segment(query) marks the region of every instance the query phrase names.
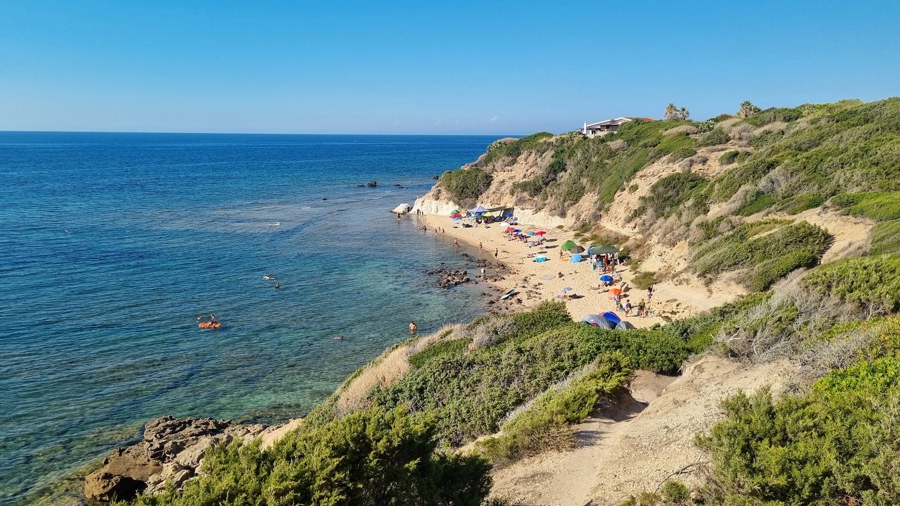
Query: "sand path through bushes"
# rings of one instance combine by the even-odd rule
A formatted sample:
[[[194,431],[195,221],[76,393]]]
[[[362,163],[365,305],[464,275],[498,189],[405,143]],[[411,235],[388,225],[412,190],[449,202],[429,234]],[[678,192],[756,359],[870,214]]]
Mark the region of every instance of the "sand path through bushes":
[[[630,393],[613,403],[607,403],[587,420],[575,427],[579,447],[567,452],[548,452],[521,460],[507,467],[494,470],[492,496],[506,499],[513,504],[574,506],[619,504],[630,495],[654,490],[677,470],[685,469],[676,478],[690,485],[698,482],[698,466],[707,458],[694,444],[695,435],[708,430],[719,417],[721,400],[741,389],[752,392],[769,383],[776,394],[785,390],[794,368],[783,360],[749,367],[721,357],[707,356],[687,366],[682,376],[675,378],[639,371],[631,384]]]

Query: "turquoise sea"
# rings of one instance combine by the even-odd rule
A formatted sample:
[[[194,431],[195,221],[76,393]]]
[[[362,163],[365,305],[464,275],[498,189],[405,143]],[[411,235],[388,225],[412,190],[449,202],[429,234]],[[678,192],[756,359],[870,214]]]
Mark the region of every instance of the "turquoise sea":
[[[464,267],[466,259],[441,237],[417,232],[414,216],[399,220],[387,210],[425,193],[434,182],[432,176],[476,159],[496,137],[141,134],[0,132],[0,504],[19,504],[55,493],[57,499],[78,496],[57,484],[118,446],[137,440],[143,421],[167,414],[275,422],[302,415],[331,393],[349,373],[407,335],[408,321],[416,320],[422,333],[432,331],[446,323],[465,321],[485,312],[476,289],[467,286],[447,291],[428,285],[424,270],[442,263]],[[198,331],[196,316],[213,312],[224,325],[220,331]],[[262,275],[272,273],[281,284],[280,290]],[[371,180],[379,182],[377,188],[356,187]]]

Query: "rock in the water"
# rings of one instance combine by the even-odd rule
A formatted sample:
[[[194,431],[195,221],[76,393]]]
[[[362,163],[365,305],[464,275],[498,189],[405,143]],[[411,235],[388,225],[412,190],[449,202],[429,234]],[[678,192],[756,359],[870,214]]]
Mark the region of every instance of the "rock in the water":
[[[144,482],[125,476],[117,475],[104,472],[97,472],[86,476],[84,493],[86,498],[91,501],[108,502],[119,500],[129,500],[135,497],[139,493],[144,491],[147,486]]]
[[[85,480],[84,495],[90,501],[102,502],[133,499],[137,493],[153,494],[162,491],[168,481],[177,487],[196,475],[206,451],[214,445],[226,444],[237,438],[251,438],[257,436],[267,428],[261,424],[244,425],[210,418],[182,419],[167,416],[146,422],[142,441],[127,448],[116,450],[106,459],[101,469],[88,475]]]

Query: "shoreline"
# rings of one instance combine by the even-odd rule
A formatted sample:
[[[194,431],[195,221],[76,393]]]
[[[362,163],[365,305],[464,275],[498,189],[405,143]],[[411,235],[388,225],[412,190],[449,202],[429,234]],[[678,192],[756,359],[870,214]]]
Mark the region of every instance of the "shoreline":
[[[528,247],[524,241],[506,239],[505,228],[496,223],[468,228],[455,226],[449,217],[432,214],[409,214],[419,225],[427,227],[426,233],[449,238],[477,254],[474,258],[505,266],[503,271],[493,275],[488,268],[485,281],[489,287],[486,295],[488,312],[492,314],[530,309],[545,301],[558,299],[564,288],[570,288],[574,299],[564,301],[573,320],[579,321],[587,315],[612,311],[637,328],[645,328],[677,319],[689,317],[731,300],[716,296],[698,280],[693,283],[682,280],[655,283],[652,298],[647,299],[648,291],[634,288],[632,281],[635,272],[628,263],[617,266],[613,285],[618,286],[624,281],[627,285],[625,295],[635,308],[642,299],[653,312],[652,316],[637,317],[634,310],[627,317],[622,311],[616,311],[616,304],[604,290],[598,289],[600,270],[591,270],[590,262],[570,263],[567,255],[560,256],[560,245],[567,240],[574,240],[574,232],[561,228],[547,229],[525,224],[517,225],[524,231],[546,230],[546,239],[543,246]],[[519,293],[507,301],[500,301],[498,296],[513,288]],[[548,261],[538,263],[528,256],[544,253]]]

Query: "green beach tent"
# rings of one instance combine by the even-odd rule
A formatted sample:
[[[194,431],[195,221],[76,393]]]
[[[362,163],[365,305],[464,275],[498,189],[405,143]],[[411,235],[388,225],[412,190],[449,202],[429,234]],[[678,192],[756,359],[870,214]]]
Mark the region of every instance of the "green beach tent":
[[[564,251],[569,251],[575,248],[577,245],[574,241],[570,240],[567,240],[562,244],[561,249]]]

